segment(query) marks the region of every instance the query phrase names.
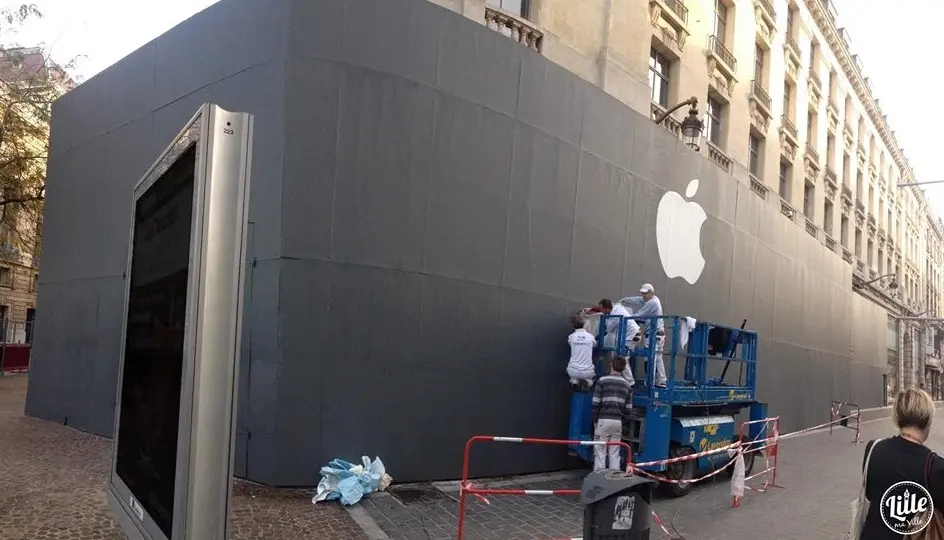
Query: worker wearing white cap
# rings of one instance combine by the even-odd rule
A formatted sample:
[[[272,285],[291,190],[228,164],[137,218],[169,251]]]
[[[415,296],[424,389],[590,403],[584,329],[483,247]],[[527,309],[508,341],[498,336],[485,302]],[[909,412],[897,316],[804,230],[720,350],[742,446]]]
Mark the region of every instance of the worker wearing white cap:
[[[654,353],[655,363],[655,377],[654,386],[664,388],[667,384],[663,355],[665,336],[662,306],[659,298],[655,295],[654,288],[651,284],[647,283],[641,286],[639,290],[640,296],[622,298],[619,303],[638,308],[634,311],[633,316],[639,324],[647,324],[644,342],[648,345],[649,332],[654,330],[656,335],[656,345]],[[653,321],[645,318],[657,317]]]

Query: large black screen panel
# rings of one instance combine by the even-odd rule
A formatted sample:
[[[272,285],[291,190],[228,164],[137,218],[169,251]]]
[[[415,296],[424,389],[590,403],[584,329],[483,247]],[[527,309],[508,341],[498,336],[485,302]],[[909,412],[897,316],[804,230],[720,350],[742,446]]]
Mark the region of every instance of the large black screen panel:
[[[196,147],[192,144],[177,160],[136,202],[135,213],[120,414],[118,422],[116,472],[168,538],[172,533],[181,391],[184,351],[184,337],[195,174]]]

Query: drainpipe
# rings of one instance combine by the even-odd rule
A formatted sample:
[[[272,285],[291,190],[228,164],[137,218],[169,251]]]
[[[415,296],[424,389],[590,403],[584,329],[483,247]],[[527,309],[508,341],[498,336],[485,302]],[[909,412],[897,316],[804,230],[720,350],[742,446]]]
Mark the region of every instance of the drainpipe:
[[[610,41],[613,11],[612,0],[605,0],[605,14],[603,26],[603,35],[602,46],[599,58],[599,85],[601,89],[606,90],[606,76],[610,46]]]
[[[896,378],[897,380],[897,387],[896,394],[903,392],[904,364],[904,338],[903,334],[904,326],[902,319],[896,319],[896,327],[898,343],[898,362]]]

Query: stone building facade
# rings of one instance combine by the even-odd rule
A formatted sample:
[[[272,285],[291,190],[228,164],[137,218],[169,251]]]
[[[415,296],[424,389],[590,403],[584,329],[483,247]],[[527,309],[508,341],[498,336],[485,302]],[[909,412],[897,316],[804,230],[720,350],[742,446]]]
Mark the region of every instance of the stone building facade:
[[[627,2],[574,2],[570,0],[432,0],[509,36],[602,88],[636,110],[655,117],[690,96],[697,97],[705,126],[701,150],[721,169],[750,185],[756,195],[765,200],[853,268],[853,290],[884,306],[892,320],[889,332],[889,392],[891,396],[905,384],[922,384],[920,363],[899,354],[904,333],[916,341],[923,326],[910,321],[899,326],[900,318],[936,314],[942,304],[941,229],[922,190],[897,186],[917,180],[893,133],[848,32],[837,25],[837,13],[830,0],[643,0]],[[664,127],[677,134],[687,106],[663,121]],[[917,357],[926,353],[927,347],[916,347]]]

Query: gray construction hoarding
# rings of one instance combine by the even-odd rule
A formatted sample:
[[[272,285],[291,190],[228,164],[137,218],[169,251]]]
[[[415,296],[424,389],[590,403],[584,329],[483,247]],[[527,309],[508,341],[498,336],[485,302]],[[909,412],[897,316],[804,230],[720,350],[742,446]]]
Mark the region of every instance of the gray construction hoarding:
[[[237,474],[271,485],[313,485],[328,459],[379,455],[397,481],[457,478],[464,440],[475,434],[560,437],[566,433],[569,393],[565,372],[568,313],[602,298],[630,295],[644,282],[653,283],[667,312],[737,326],[743,318],[760,336],[759,392],[789,430],[825,421],[832,398],[880,406],[886,361],[885,311],[851,292],[851,268],[783,214],[773,193],[766,199],[601,89],[494,31],[423,0],[225,0],[171,30],[65,96],[54,107],[39,304],[27,413],[110,437],[113,420],[132,186],[193,111],[206,100],[255,115],[248,267],[237,443]],[[692,199],[708,213],[700,244],[706,264],[696,280],[668,279],[657,249],[656,210],[666,191],[684,192],[693,178],[700,182]],[[509,447],[481,450],[474,475],[545,471],[569,465],[560,449]]]

